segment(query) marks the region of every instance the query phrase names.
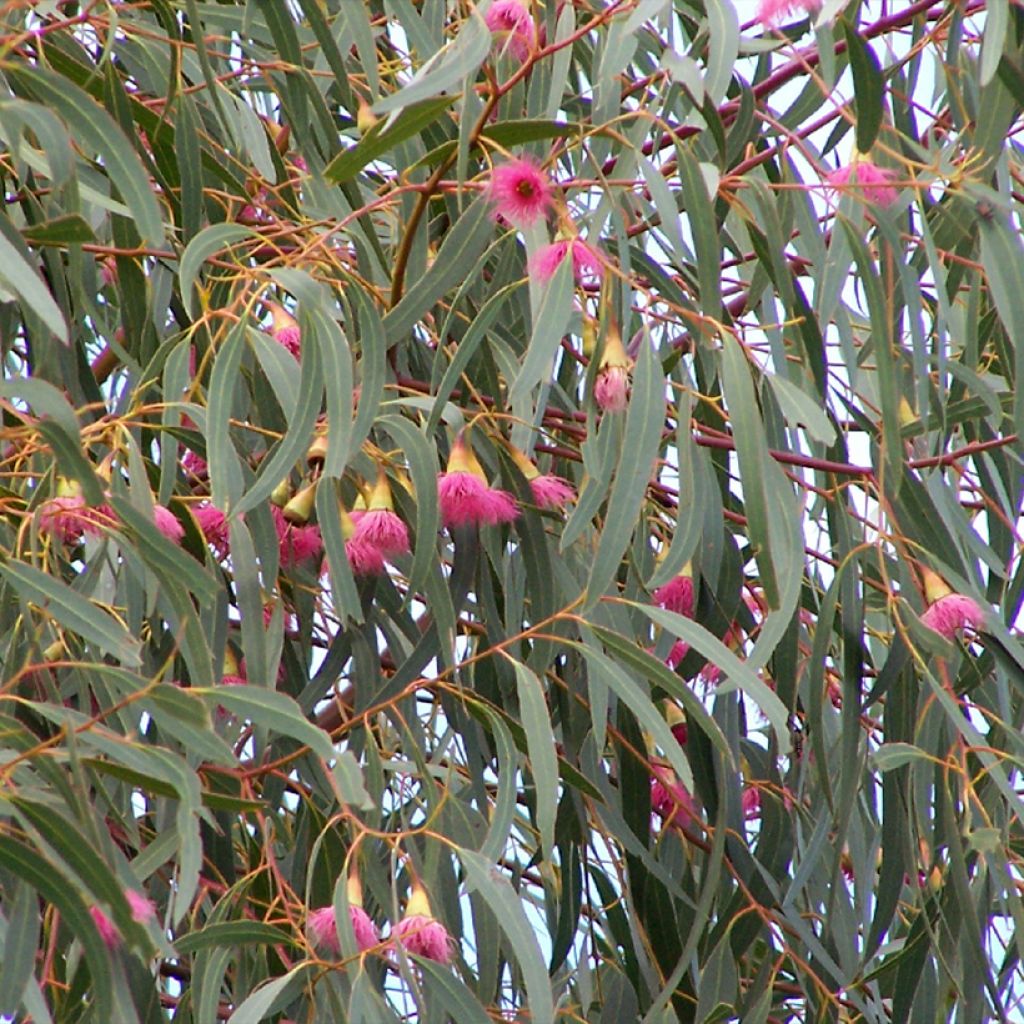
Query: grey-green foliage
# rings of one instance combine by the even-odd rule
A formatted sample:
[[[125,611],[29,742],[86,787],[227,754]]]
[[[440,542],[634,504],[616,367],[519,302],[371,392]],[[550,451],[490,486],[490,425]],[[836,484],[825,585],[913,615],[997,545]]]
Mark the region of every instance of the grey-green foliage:
[[[1021,999],[1022,538],[1020,145],[1024,11],[1007,1],[890,5],[789,3],[730,0],[299,0],[293,4],[148,0],[127,4],[7,4],[1,13],[0,406],[0,1015],[39,1022],[377,1021],[908,1021],[1014,1019]],[[450,944],[396,947],[390,937],[405,913],[436,917]],[[537,217],[518,217],[499,183],[523,159],[531,162]],[[366,946],[356,906],[384,937]]]

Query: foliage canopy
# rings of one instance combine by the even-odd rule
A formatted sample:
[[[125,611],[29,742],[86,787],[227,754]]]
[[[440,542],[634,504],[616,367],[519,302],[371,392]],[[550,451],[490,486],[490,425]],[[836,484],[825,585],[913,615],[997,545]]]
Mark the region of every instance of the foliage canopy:
[[[3,358],[0,547],[0,1015],[42,1022],[483,1021],[978,1021],[1019,1015],[1024,924],[1022,553],[1024,250],[1021,239],[1024,9],[1008,0],[747,3],[742,0],[159,0],[9,3],[0,4],[0,343]]]

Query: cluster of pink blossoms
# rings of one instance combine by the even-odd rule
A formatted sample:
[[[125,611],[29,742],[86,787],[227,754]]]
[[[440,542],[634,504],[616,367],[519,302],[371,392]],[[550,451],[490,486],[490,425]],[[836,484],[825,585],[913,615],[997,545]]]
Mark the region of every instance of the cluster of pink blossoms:
[[[454,941],[445,927],[432,913],[426,892],[418,882],[414,882],[412,891],[402,918],[392,929],[387,945],[401,946],[406,952],[443,964],[450,963],[454,954]],[[367,952],[383,944],[379,930],[363,907],[360,887],[356,875],[351,875],[347,882],[348,911],[359,952]],[[307,928],[314,945],[334,954],[341,953],[334,906],[325,906],[310,912],[307,919]]]
[[[63,479],[58,482],[58,494],[42,503],[37,510],[39,530],[64,544],[72,546],[80,542],[84,536],[100,536],[108,529],[118,527],[119,521],[113,509],[106,503],[97,506],[89,505],[76,482]],[[166,537],[174,543],[180,543],[184,535],[184,529],[177,517],[165,506],[154,504],[153,509],[154,526]]]
[[[513,158],[494,168],[489,186],[489,195],[498,217],[519,227],[529,226],[547,215],[554,202],[552,183],[538,165],[529,158]],[[557,240],[540,247],[529,257],[527,270],[530,276],[539,283],[548,283],[567,258],[571,261],[574,278],[580,285],[599,284],[604,274],[604,260],[598,251],[578,237],[577,228],[565,214]],[[594,384],[594,400],[603,412],[619,412],[626,409],[631,363],[618,330],[614,324],[612,310],[607,308],[605,340]]]

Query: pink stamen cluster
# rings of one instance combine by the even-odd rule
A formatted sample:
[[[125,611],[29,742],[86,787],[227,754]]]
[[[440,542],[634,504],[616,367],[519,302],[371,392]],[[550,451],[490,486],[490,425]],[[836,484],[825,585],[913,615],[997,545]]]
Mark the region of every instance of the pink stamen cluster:
[[[581,283],[601,276],[602,260],[596,250],[578,238],[559,240],[539,248],[529,260],[528,269],[531,276],[541,283],[549,281],[553,276],[567,255],[571,255],[574,274],[577,280]]]
[[[313,945],[335,954],[340,953],[340,942],[336,926],[336,914],[333,906],[326,906],[310,912],[307,919],[307,925]],[[358,949],[363,953],[380,944],[380,936],[373,921],[362,907],[350,903],[348,911]]]
[[[681,830],[693,825],[699,818],[699,812],[695,800],[672,770],[662,765],[654,765],[652,770],[651,787],[651,808],[662,819],[663,827],[673,827]]]
[[[986,619],[986,614],[983,608],[971,598],[963,594],[949,593],[933,602],[921,616],[921,622],[948,640],[953,640],[958,632],[969,626],[976,630],[982,628]]]
[[[601,368],[597,375],[594,386],[594,399],[600,409],[604,412],[621,412],[626,410],[629,391],[629,372],[627,367],[614,364],[610,364]]]
[[[403,946],[406,951],[445,965],[450,963],[453,955],[453,940],[444,925],[435,918],[425,915],[413,915],[405,917],[395,925],[392,931],[392,941]]]
[[[493,525],[513,522],[519,515],[515,499],[510,493],[491,487],[473,473],[465,471],[449,471],[438,475],[438,491],[442,522],[446,527]]]
[[[552,203],[552,191],[550,181],[541,169],[532,160],[525,158],[515,158],[495,167],[490,180],[489,195],[495,206],[495,214],[516,225],[530,225],[546,214]]]
[[[230,549],[229,528],[224,514],[210,502],[204,502],[193,507],[193,515],[205,539],[219,559],[223,560],[228,556]]]
[[[165,537],[175,543],[180,543],[184,536],[184,528],[174,514],[164,506],[157,504],[153,508],[154,516],[154,521],[157,528]]]
[[[408,529],[405,523],[394,511],[384,508],[363,511],[356,521],[356,530],[351,542],[365,545],[371,549],[375,549],[381,556],[385,560],[410,553],[410,545]]]
[[[319,554],[322,548],[322,540],[319,528],[315,525],[290,524],[279,507],[271,505],[271,513],[279,541],[279,555],[281,563],[285,568],[292,568],[303,563]]]
[[[891,206],[898,200],[899,190],[894,186],[895,172],[889,169],[879,167],[867,159],[861,159],[827,174],[826,183],[835,191],[850,191],[856,196],[861,196],[867,201],[881,207]]]
[[[104,944],[112,951],[120,945],[121,939],[120,933],[113,921],[96,905],[89,908],[89,912]]]
[[[568,503],[576,499],[576,491],[570,483],[557,475],[548,474],[536,476],[528,482],[535,502],[542,508],[553,510],[562,508]]]
[[[537,37],[536,26],[530,13],[522,0],[495,0],[485,13],[484,19],[501,51],[507,51],[518,62],[526,61],[535,47]]]
[[[772,27],[780,23],[782,19],[792,14],[799,12],[809,15],[815,14],[821,8],[821,0],[760,0],[756,13],[756,18],[766,27]]]
[[[49,534],[65,544],[74,544],[81,540],[83,535],[100,536],[105,528],[115,523],[113,512],[108,505],[90,506],[82,495],[65,495],[51,498],[40,505],[37,513],[40,531]]]
[[[652,596],[655,604],[668,610],[688,618],[692,618],[694,611],[694,585],[692,576],[680,574],[654,591]]]

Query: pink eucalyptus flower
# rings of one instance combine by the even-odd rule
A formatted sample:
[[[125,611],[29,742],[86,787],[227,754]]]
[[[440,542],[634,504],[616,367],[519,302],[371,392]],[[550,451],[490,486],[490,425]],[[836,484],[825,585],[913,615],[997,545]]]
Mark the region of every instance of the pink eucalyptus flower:
[[[968,626],[979,630],[985,623],[986,613],[973,599],[965,595],[954,593],[950,593],[935,600],[926,610],[921,617],[921,622],[948,640],[953,640],[957,632]]]
[[[298,525],[288,522],[280,508],[271,505],[271,513],[279,540],[279,555],[282,566],[286,568],[292,568],[316,556],[322,548],[322,540],[319,528],[315,525]]]
[[[673,644],[665,661],[666,665],[671,669],[675,670],[689,652],[690,648],[688,643],[680,640]]]
[[[280,306],[274,303],[266,303],[267,308],[271,311],[272,321],[270,335],[290,352],[294,357],[299,358],[301,350],[301,333],[298,323],[293,316]]]
[[[532,17],[523,0],[495,0],[488,9],[483,18],[495,41],[503,51],[507,50],[516,61],[523,62],[527,60],[536,43],[536,27]]]
[[[540,507],[553,510],[564,507],[567,503],[576,500],[576,492],[574,488],[569,482],[558,476],[550,474],[536,476],[530,480],[529,484],[534,500]]]
[[[193,514],[198,526],[204,537],[219,559],[225,559],[230,551],[229,534],[229,528],[223,513],[215,506],[207,501],[193,507]]]
[[[672,827],[683,829],[693,825],[699,818],[696,802],[671,769],[661,765],[654,765],[652,770],[651,789],[651,809],[662,818],[664,828]]]
[[[438,475],[438,489],[442,521],[445,526],[476,525],[495,525],[514,521],[518,515],[518,510],[513,496],[505,491],[493,488],[471,472],[450,471]]]
[[[155,907],[151,901],[132,889],[127,889],[124,894],[130,907],[133,920],[139,923],[144,924],[154,919],[156,915]]]
[[[403,946],[407,952],[433,960],[441,964],[451,963],[453,940],[444,925],[434,917],[426,915],[404,916],[392,931],[392,938],[394,942]]]
[[[529,260],[528,269],[531,276],[542,283],[549,281],[570,251],[576,280],[582,282],[591,278],[600,278],[602,267],[601,260],[596,250],[578,238],[560,240],[538,249]]]
[[[83,532],[98,533],[90,513],[90,507],[82,495],[59,495],[46,501],[39,506],[38,513],[39,527],[40,531],[51,535],[64,543],[75,543],[80,539]]]
[[[313,945],[317,947],[326,949],[333,953],[337,953],[341,950],[336,928],[336,918],[333,906],[325,906],[312,911],[307,916],[307,929]]]
[[[827,175],[826,182],[832,189],[840,192],[847,191],[881,207],[892,206],[899,198],[899,190],[892,184],[896,175],[894,171],[879,167],[866,158],[861,158],[846,166],[839,168]]]
[[[626,409],[629,390],[629,372],[627,367],[613,364],[600,368],[594,386],[594,399],[600,409],[605,412],[620,412]]]
[[[158,503],[154,508],[154,519],[157,529],[168,539],[175,543],[180,543],[184,536],[184,529],[179,521],[170,510]]]
[[[467,525],[495,525],[514,521],[519,514],[515,499],[509,492],[490,487],[483,469],[462,432],[453,445],[445,471],[438,476],[438,491],[442,523],[448,527]]]
[[[488,193],[495,206],[495,213],[511,223],[518,225],[530,225],[545,214],[552,202],[550,182],[540,168],[531,159],[517,158],[496,166],[493,170]]]
[[[692,575],[684,574],[679,574],[667,583],[655,590],[652,596],[655,604],[670,611],[674,612],[687,618],[692,618],[694,610],[694,587]]]
[[[378,548],[353,538],[345,543],[346,556],[349,562],[353,574],[357,576],[371,576],[384,574],[386,569],[384,556]]]
[[[310,912],[307,919],[307,926],[314,944],[335,954],[340,953],[340,941],[337,933],[335,912],[333,906],[326,906]],[[362,952],[368,951],[380,943],[380,936],[372,920],[361,906],[350,904],[348,910],[358,949]]]
[[[98,906],[89,907],[89,912],[104,943],[108,949],[112,950],[118,947],[121,941],[121,936],[115,924]]]
[[[190,449],[188,449],[181,455],[181,464],[184,471],[198,478],[203,479],[208,478],[208,464],[206,460]]]
[[[369,509],[358,520],[353,540],[376,549],[385,559],[410,553],[410,548],[408,529],[400,517],[392,509]]]
[[[776,25],[784,18],[797,12],[801,12],[808,15],[814,15],[821,7],[821,0],[760,0],[756,13],[757,19],[766,27],[772,27]]]
[[[761,812],[760,793],[758,789],[752,786],[748,786],[743,789],[741,800],[741,808],[745,820],[750,820],[754,818],[760,817]]]

